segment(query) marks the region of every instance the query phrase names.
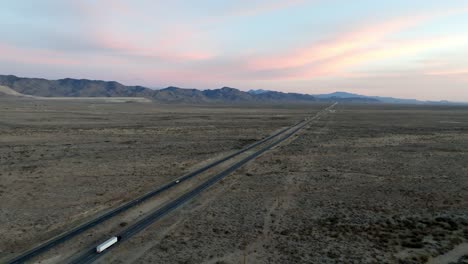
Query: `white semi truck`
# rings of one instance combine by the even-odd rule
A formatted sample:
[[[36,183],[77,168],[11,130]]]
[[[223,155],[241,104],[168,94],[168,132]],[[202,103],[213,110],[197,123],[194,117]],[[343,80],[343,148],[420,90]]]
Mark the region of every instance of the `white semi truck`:
[[[119,241],[119,237],[115,236],[112,237],[99,245],[96,248],[96,252],[99,253],[103,252],[105,250],[113,245]]]

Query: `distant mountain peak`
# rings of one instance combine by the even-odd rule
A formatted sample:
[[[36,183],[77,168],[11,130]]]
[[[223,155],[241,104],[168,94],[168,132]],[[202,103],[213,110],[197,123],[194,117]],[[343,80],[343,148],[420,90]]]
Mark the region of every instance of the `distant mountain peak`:
[[[252,89],[248,91],[248,93],[256,95],[265,93],[269,92],[273,92],[269,90],[259,89]]]
[[[346,92],[340,91],[336,91],[338,92],[335,92],[327,94],[323,94],[315,95],[319,98],[362,98],[367,97],[362,95]]]
[[[49,80],[38,78],[27,78],[17,77],[13,75],[0,75],[0,86],[4,86],[2,94],[12,93],[11,89],[19,93],[26,95],[49,97],[145,97],[157,102],[168,103],[271,103],[307,103],[319,101],[330,102],[377,103],[416,104],[451,104],[451,102],[442,101],[440,102],[432,102],[420,101],[412,99],[401,99],[389,97],[367,96],[340,91],[328,94],[310,95],[312,94],[288,93],[259,89],[246,92],[230,87],[223,87],[218,89],[202,90],[182,88],[171,86],[160,90],[156,90],[140,86],[127,86],[114,81],[110,81],[79,79],[75,79],[69,78],[57,80]]]
[[[240,91],[240,90],[235,88],[229,87],[225,87],[227,86],[220,88],[220,90],[227,91]]]
[[[167,87],[160,90],[172,90],[172,91],[176,90],[181,89],[181,88],[173,86],[168,86],[170,87]]]

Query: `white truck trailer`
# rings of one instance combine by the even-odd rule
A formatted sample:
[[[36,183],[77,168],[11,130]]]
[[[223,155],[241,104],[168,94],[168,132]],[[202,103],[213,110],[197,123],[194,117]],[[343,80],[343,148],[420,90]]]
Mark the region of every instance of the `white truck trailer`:
[[[113,245],[119,241],[119,238],[115,236],[114,236],[102,243],[96,247],[96,252],[99,253],[103,252],[105,250]]]

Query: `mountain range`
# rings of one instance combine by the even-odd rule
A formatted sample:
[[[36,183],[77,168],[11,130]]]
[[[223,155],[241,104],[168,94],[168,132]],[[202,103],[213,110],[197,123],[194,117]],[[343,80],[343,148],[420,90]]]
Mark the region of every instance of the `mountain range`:
[[[162,89],[152,89],[141,86],[127,86],[114,81],[107,81],[65,78],[67,79],[51,80],[36,78],[24,78],[11,75],[0,75],[0,86],[8,87],[17,93],[27,96],[52,97],[142,97],[150,99],[156,102],[167,103],[255,103],[298,103],[335,101],[342,102],[367,103],[382,103],[417,104],[434,103],[443,104],[450,103],[445,101],[437,102],[430,102],[407,99],[402,99],[387,97],[367,96],[343,92],[337,92],[329,94],[323,94],[315,95],[295,93],[288,93],[266,90],[251,90],[247,92],[228,87],[213,89],[202,90],[173,87],[169,87]]]

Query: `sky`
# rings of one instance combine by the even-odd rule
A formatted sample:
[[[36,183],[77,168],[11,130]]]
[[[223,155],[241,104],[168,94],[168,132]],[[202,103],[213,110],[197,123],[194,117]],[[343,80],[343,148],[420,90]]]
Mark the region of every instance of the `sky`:
[[[468,101],[468,1],[464,0],[255,0],[173,0],[169,1],[155,0],[0,0],[0,74],[12,74],[24,77],[38,77],[50,79],[75,78],[114,80],[127,85],[141,85],[153,88],[172,86],[203,89],[209,89],[227,86],[243,90],[260,89],[316,94],[343,91],[362,94],[431,100]]]

